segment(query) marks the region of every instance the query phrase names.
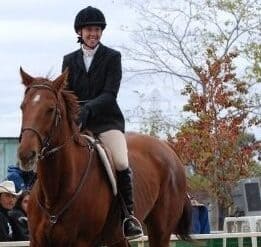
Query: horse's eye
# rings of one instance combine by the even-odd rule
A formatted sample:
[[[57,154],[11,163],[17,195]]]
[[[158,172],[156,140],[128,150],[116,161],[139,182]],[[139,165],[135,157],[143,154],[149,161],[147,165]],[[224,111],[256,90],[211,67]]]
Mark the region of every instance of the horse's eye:
[[[55,111],[55,107],[51,107],[47,109],[47,113],[50,114],[51,114]]]

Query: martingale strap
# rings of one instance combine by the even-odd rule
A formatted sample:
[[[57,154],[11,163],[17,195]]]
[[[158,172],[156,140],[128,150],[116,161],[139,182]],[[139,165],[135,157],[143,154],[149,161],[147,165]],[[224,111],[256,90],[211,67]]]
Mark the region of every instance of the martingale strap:
[[[87,176],[89,172],[93,158],[94,150],[93,146],[88,146],[91,148],[90,151],[90,155],[89,160],[84,173],[81,179],[80,183],[74,192],[72,196],[60,210],[55,214],[49,213],[48,209],[41,203],[38,197],[36,197],[36,200],[37,204],[42,211],[47,215],[52,226],[56,224],[59,218],[72,204],[80,193],[81,190],[87,178]]]

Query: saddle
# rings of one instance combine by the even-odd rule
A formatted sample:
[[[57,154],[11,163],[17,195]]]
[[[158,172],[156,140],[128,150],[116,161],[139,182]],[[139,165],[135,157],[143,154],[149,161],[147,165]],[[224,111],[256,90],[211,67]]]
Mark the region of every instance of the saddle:
[[[114,195],[115,196],[116,196],[118,192],[117,189],[117,184],[114,173],[112,167],[113,167],[113,163],[110,155],[108,154],[110,153],[108,149],[107,150],[100,141],[100,140],[92,136],[88,135],[81,135],[85,138],[95,147],[101,160],[104,167],[110,183],[112,187],[112,191]]]

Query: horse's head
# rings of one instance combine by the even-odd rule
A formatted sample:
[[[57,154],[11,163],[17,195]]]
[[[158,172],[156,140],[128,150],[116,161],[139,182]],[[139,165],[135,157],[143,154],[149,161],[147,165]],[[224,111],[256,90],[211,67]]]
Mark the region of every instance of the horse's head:
[[[66,102],[66,94],[71,94],[65,92],[64,89],[66,83],[68,72],[66,71],[53,81],[40,77],[35,78],[24,72],[21,67],[20,71],[22,82],[26,88],[25,91],[24,98],[21,105],[22,115],[22,125],[20,139],[20,143],[18,151],[18,156],[20,161],[20,165],[23,170],[27,171],[35,169],[38,160],[46,149],[50,148],[50,144],[56,139],[54,139],[63,124],[62,121],[68,119],[72,120],[76,116],[66,117],[72,112],[67,112],[68,108],[77,112],[77,106],[73,109],[67,106],[70,103]],[[72,101],[76,101],[75,96],[71,95]]]

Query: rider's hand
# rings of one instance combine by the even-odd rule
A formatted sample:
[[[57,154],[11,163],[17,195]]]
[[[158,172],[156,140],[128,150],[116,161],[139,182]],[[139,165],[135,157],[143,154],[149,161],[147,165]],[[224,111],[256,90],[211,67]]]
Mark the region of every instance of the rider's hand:
[[[82,106],[81,106],[79,118],[78,123],[80,127],[81,130],[85,129],[87,125],[88,119],[90,118],[91,114],[91,112],[88,106],[84,105]]]

